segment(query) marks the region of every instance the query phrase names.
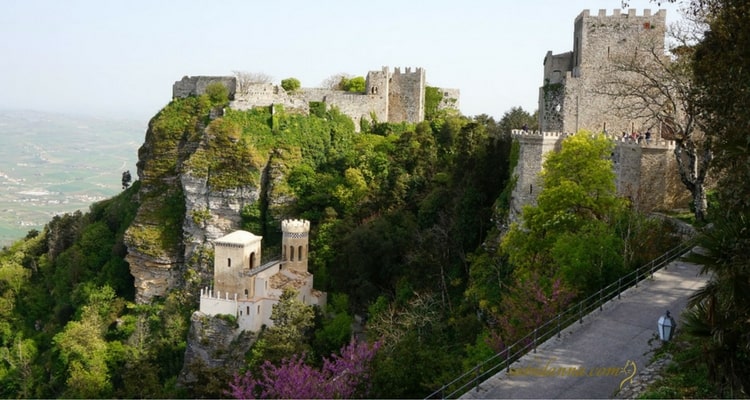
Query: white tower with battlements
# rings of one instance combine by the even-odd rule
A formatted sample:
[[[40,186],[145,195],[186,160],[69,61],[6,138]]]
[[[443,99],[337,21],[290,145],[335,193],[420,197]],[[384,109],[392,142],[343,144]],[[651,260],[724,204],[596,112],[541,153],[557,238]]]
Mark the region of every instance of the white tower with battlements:
[[[303,220],[284,220],[282,223],[282,261],[286,267],[298,271],[307,271],[308,267],[309,233],[310,225],[309,221]]]
[[[326,293],[313,289],[313,275],[308,270],[308,239],[310,227],[309,220],[283,220],[282,225],[282,257],[261,265],[261,237],[246,231],[235,231],[214,241],[214,286],[202,289],[200,296],[200,311],[208,315],[230,315],[236,317],[240,330],[259,331],[264,326],[272,326],[271,313],[274,305],[278,303],[284,290],[288,288],[297,292],[297,299],[305,304],[322,306],[326,305]]]

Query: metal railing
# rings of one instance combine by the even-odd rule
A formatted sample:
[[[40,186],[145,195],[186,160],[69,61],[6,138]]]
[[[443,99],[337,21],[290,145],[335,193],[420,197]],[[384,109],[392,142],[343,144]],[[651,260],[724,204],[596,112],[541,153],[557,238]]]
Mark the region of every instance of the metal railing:
[[[654,272],[664,267],[695,246],[695,239],[690,239],[626,275],[597,292],[569,307],[545,323],[539,326],[522,338],[433,392],[425,399],[442,398],[456,398],[474,387],[478,390],[479,384],[503,369],[510,371],[511,364],[530,351],[536,352],[538,344],[543,343],[554,336],[561,337],[561,331],[578,321],[581,325],[585,316],[592,312],[597,308],[601,311],[605,303],[615,298],[620,299],[623,292],[633,286],[637,287],[639,282],[649,277],[653,277]]]

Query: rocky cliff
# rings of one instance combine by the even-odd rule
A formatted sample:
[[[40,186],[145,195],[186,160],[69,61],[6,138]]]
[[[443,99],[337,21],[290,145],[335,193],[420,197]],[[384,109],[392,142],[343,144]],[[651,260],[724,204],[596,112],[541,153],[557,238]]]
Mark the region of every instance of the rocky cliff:
[[[193,387],[206,379],[206,375],[210,374],[215,375],[219,374],[224,375],[219,381],[228,382],[233,371],[239,371],[245,366],[246,362],[244,355],[257,338],[255,333],[244,331],[238,331],[235,323],[228,318],[210,317],[199,311],[192,314],[185,355],[184,366],[178,378],[180,385],[188,387]]]
[[[262,194],[261,178],[268,162],[253,154],[246,143],[233,140],[222,126],[221,113],[212,112],[210,104],[203,104],[200,98],[187,98],[172,102],[151,120],[144,143],[140,149],[137,174],[140,182],[138,197],[140,204],[137,214],[125,237],[128,253],[126,258],[135,281],[137,303],[148,303],[157,297],[164,297],[171,289],[180,288],[194,291],[211,280],[211,241],[242,227],[241,211],[247,206],[258,202]],[[195,285],[186,287],[189,280]]]

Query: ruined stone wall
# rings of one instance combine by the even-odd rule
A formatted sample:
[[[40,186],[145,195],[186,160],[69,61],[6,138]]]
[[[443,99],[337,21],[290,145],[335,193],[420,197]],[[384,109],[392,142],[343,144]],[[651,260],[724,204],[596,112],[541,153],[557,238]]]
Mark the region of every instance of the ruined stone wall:
[[[573,65],[573,51],[555,55],[550,51],[548,51],[544,60],[544,75],[545,83],[560,83],[564,81],[566,73],[572,71]]]
[[[417,123],[424,120],[425,93],[426,84],[425,71],[421,68],[406,68],[404,72],[396,67],[392,74],[386,66],[379,71],[370,71],[367,75],[365,93],[356,93],[320,88],[302,88],[293,92],[287,92],[282,87],[270,83],[250,84],[238,93],[236,77],[185,77],[173,85],[173,97],[184,97],[203,94],[208,85],[215,82],[222,82],[229,88],[231,109],[243,110],[274,105],[281,105],[287,110],[293,112],[309,113],[309,102],[324,102],[329,107],[336,107],[343,113],[351,117],[355,124],[355,129],[359,130],[361,119],[371,120],[373,115],[380,122],[388,122],[397,123],[402,122]],[[445,95],[439,108],[451,108],[458,109],[460,93],[458,89],[442,89]]]
[[[443,95],[441,100],[438,106],[438,110],[451,109],[460,110],[460,89],[436,88],[441,91]]]
[[[237,85],[235,77],[223,76],[194,76],[192,77],[186,76],[173,84],[173,98],[182,98],[190,96],[196,96],[205,93],[206,87],[213,83],[221,83],[227,87],[229,94],[229,100],[234,99]]]
[[[359,129],[359,122],[363,117],[369,120],[372,112],[380,122],[387,121],[387,102],[388,96],[384,94],[378,94],[354,93],[337,90],[314,88],[302,88],[294,92],[287,92],[280,86],[269,84],[253,85],[247,94],[238,95],[236,100],[230,103],[231,109],[245,110],[257,107],[264,107],[272,105],[281,105],[288,111],[309,114],[310,102],[325,102],[329,108],[336,107],[344,114],[350,117],[354,121],[355,129]]]

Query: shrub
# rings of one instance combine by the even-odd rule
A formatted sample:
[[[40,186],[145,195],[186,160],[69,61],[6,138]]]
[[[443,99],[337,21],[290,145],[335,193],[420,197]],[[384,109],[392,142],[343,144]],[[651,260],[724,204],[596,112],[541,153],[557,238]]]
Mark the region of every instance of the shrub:
[[[301,84],[299,80],[295,78],[291,77],[281,81],[281,85],[284,90],[288,92],[294,92],[298,90],[301,86]]]

